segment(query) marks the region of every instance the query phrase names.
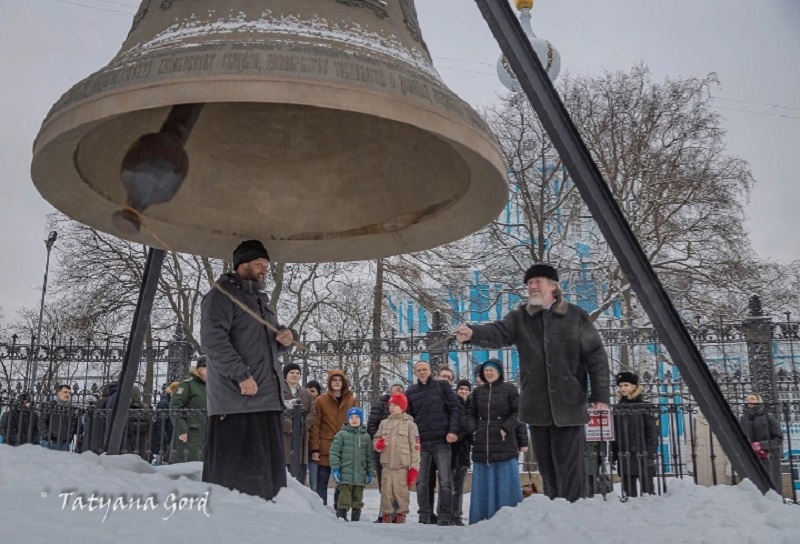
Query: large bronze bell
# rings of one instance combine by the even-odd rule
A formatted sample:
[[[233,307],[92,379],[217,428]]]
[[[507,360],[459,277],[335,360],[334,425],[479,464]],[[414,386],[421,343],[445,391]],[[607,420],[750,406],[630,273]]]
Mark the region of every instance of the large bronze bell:
[[[274,260],[286,262],[315,262],[369,259],[430,248],[471,234],[497,216],[506,200],[505,168],[496,141],[480,117],[441,83],[420,32],[413,0],[143,0],[120,52],[107,66],[74,86],[52,107],[35,142],[31,178],[48,202],[80,222],[131,240],[182,252],[227,258],[242,239],[257,238],[265,242]],[[147,169],[158,161],[172,173],[159,187],[148,186]],[[182,114],[192,122],[183,132],[168,128]],[[198,109],[182,113],[172,106],[198,104]],[[144,177],[129,176],[138,167],[144,168]],[[150,145],[161,146],[158,156],[152,157]]]

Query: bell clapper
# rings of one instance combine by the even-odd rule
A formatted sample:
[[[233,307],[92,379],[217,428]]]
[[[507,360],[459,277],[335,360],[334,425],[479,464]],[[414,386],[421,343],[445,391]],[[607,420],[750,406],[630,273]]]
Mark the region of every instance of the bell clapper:
[[[145,134],[134,142],[128,150],[122,162],[120,176],[127,193],[127,207],[112,214],[112,223],[120,232],[130,235],[140,231],[141,224],[140,215],[149,206],[170,201],[174,197],[188,173],[189,161],[184,146],[203,108],[203,104],[181,104],[172,107],[168,116],[158,133]]]

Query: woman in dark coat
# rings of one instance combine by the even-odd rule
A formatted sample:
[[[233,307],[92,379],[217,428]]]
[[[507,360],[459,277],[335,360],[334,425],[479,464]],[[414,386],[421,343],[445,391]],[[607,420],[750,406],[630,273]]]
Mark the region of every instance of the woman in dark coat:
[[[38,429],[38,418],[36,413],[32,411],[32,399],[30,393],[21,393],[18,397],[17,402],[12,405],[9,410],[5,412],[0,420],[0,433],[3,437],[5,442],[13,446],[25,444],[39,444]]]
[[[467,406],[469,429],[473,436],[473,448],[472,453],[473,467],[472,490],[468,523],[473,524],[491,517],[504,506],[514,506],[523,500],[519,473],[518,458],[520,452],[527,451],[527,443],[518,444],[518,427],[519,393],[515,385],[504,382],[502,363],[496,359],[490,359],[482,365],[480,376],[484,383],[475,389]]]
[[[623,495],[629,497],[638,497],[637,480],[642,494],[655,494],[654,480],[658,448],[657,423],[654,406],[643,399],[643,390],[635,373],[629,372],[619,372],[616,377],[619,399],[614,409],[614,418],[615,440],[612,444],[612,465],[616,463],[622,483]]]
[[[754,392],[747,395],[743,413],[740,419],[740,424],[744,433],[750,442],[757,455],[769,474],[774,488],[781,493],[781,461],[783,436],[780,424],[776,418],[768,412],[761,396]]]

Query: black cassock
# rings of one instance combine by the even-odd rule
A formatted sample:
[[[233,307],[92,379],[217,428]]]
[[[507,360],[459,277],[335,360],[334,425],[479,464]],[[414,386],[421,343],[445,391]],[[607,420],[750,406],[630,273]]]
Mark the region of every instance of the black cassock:
[[[273,499],[280,489],[287,486],[287,477],[284,457],[281,412],[277,411],[209,416],[208,431],[202,478],[204,482],[217,484],[251,495],[262,497],[268,500]]]

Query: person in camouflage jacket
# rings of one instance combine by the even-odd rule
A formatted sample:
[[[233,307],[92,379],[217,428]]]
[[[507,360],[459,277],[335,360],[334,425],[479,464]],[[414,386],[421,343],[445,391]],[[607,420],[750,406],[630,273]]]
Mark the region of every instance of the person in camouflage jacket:
[[[419,472],[420,458],[420,449],[418,429],[412,417],[405,412],[409,403],[403,393],[393,393],[390,397],[388,404],[391,416],[381,422],[375,434],[374,441],[374,450],[380,453],[380,462],[382,466],[381,505],[382,523],[404,523],[409,510],[410,487],[414,484]]]
[[[170,464],[192,461],[202,461],[206,443],[206,435],[207,419],[205,415],[197,411],[207,409],[206,390],[207,363],[205,355],[198,360],[196,368],[192,368],[189,376],[180,382],[170,400],[170,408],[173,432],[169,458]]]

